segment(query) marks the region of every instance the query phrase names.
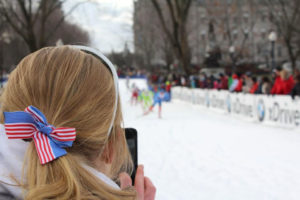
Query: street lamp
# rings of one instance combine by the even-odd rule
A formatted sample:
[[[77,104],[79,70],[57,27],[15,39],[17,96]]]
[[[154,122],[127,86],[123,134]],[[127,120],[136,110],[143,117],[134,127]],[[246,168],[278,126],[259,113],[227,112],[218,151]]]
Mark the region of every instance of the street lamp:
[[[275,67],[275,51],[274,53],[275,49],[275,43],[277,39],[277,35],[276,32],[272,31],[269,35],[268,38],[271,43],[271,58],[272,62],[271,60],[272,63],[271,68],[272,66],[272,71]]]
[[[229,50],[230,56],[232,60],[232,72],[236,71],[235,70],[235,60],[234,56],[235,50],[235,45],[234,47],[233,45],[229,47]]]

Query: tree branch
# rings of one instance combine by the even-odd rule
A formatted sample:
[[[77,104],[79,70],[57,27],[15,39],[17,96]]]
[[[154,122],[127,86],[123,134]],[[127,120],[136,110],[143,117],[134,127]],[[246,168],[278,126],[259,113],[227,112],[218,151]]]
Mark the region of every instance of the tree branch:
[[[162,11],[157,1],[158,0],[151,0],[151,2],[152,2],[157,13],[161,23],[163,29],[165,33],[172,42],[173,44],[174,39],[172,35],[168,29],[166,25],[165,20],[162,14]]]
[[[69,16],[78,6],[84,3],[85,2],[82,2],[78,3],[74,6],[64,15],[63,15],[52,31],[48,35],[45,40],[45,42],[46,44],[53,35],[56,31],[62,24],[65,20],[65,18]]]
[[[187,1],[183,10],[183,18],[184,24],[187,19],[190,7],[191,7],[191,3],[192,1],[191,0],[187,0]]]

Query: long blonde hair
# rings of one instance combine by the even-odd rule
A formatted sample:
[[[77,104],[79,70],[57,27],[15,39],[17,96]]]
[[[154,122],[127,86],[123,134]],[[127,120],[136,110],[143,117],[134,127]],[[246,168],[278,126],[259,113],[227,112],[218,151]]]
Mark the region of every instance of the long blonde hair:
[[[33,142],[31,140],[24,161],[24,178],[21,184],[25,192],[24,199],[95,199],[136,199],[136,194],[134,190],[126,191],[112,189],[84,168],[82,162],[93,167],[93,161],[102,154],[104,149],[108,144],[112,147],[115,159],[112,161],[111,178],[115,179],[121,171],[131,172],[132,163],[125,140],[124,132],[121,128],[122,118],[121,108],[119,102],[113,128],[109,138],[107,134],[112,117],[115,96],[112,75],[108,69],[100,60],[93,56],[69,46],[47,47],[33,53],[23,59],[11,74],[1,99],[2,103],[2,111],[21,111],[31,104],[43,112],[49,123],[56,127],[75,127],[77,135],[72,147],[67,149],[68,154],[44,165],[41,165]],[[1,119],[3,124],[3,115]]]

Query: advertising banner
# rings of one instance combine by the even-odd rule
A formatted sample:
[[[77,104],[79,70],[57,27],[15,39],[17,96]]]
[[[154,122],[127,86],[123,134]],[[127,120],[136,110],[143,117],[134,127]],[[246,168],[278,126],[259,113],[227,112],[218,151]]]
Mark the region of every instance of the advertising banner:
[[[280,127],[295,128],[300,127],[300,100],[293,100],[290,96],[268,95],[258,95],[239,93],[231,93],[227,91],[223,91],[203,89],[192,89],[184,87],[172,87],[172,99],[176,99],[203,107],[216,112],[230,115],[249,121],[257,122]]]

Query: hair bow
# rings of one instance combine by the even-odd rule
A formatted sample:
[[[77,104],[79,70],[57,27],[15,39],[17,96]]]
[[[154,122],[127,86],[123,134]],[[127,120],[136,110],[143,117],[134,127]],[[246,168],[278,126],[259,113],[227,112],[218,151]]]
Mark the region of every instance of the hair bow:
[[[42,112],[33,106],[28,106],[25,110],[25,112],[21,111],[13,112],[4,112],[5,122],[5,128],[6,134],[9,139],[26,139],[33,138],[35,145],[41,164],[45,164],[68,153],[66,151],[64,148],[71,147],[76,137],[76,133],[75,128],[56,128],[48,123],[45,117]]]

